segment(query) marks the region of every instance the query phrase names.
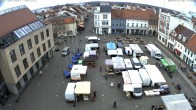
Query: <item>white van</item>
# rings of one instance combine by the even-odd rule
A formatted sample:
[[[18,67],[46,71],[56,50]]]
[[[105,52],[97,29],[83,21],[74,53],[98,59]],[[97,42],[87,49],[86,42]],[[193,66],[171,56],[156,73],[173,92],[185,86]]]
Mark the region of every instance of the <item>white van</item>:
[[[134,69],[140,69],[142,66],[140,62],[137,58],[132,58],[131,61]]]
[[[68,83],[67,86],[65,93],[65,100],[68,101],[74,101],[75,99],[75,92],[74,94],[76,83]]]
[[[65,56],[70,53],[70,51],[69,47],[65,47],[62,51],[62,56]]]

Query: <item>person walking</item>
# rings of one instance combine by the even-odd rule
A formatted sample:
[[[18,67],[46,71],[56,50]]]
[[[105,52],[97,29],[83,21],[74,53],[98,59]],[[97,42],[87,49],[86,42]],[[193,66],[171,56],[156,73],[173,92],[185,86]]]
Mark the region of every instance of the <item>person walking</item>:
[[[96,91],[94,91],[93,94],[96,99]]]
[[[116,108],[116,100],[115,102],[114,100],[113,105],[113,106],[111,107]]]
[[[118,87],[120,90],[121,85],[121,82],[120,81],[117,85],[117,89]]]
[[[151,108],[151,110],[154,110],[155,109],[155,105],[152,105]]]
[[[102,66],[100,66],[100,71],[102,71]]]

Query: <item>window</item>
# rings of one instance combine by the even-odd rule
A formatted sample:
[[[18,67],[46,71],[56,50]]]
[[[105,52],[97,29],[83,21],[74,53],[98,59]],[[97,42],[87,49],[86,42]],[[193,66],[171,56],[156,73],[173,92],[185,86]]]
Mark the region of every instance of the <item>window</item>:
[[[36,46],[39,42],[38,35],[35,35],[34,38]]]
[[[193,55],[193,53],[191,53],[191,58]]]
[[[118,26],[118,24],[115,25]]]
[[[142,28],[142,23],[141,26]]]
[[[51,44],[50,39],[46,42],[48,42],[48,48],[52,47],[51,46]]]
[[[23,61],[24,68],[27,69],[29,67],[28,64],[26,57]]]
[[[107,19],[107,15],[103,15],[103,19]]]
[[[25,54],[24,45],[22,44],[19,45],[19,49],[22,57],[23,54]]]
[[[45,43],[43,44],[42,45],[44,53],[46,51],[46,47]]]
[[[97,19],[97,15],[94,15],[94,19]]]
[[[33,51],[30,55],[32,63],[35,61],[35,57]]]
[[[49,36],[49,29],[46,29],[46,34],[48,38]]]
[[[121,22],[120,25],[121,27]]]
[[[102,25],[108,25],[108,21],[102,21]]]
[[[41,54],[40,47],[37,48],[37,52],[38,58]]]
[[[29,50],[32,48],[32,43],[30,38],[28,41],[27,39],[27,42]]]
[[[44,38],[44,34],[45,33],[41,32],[41,39],[43,42]]]
[[[186,47],[185,49],[185,53],[187,51]]]
[[[136,27],[138,27],[138,23],[136,23]]]
[[[16,60],[17,60],[14,48],[10,53],[10,57],[12,61],[13,64]]]
[[[143,27],[146,27],[146,23],[145,26]]]
[[[15,70],[16,75],[18,78],[21,74],[21,72],[19,66],[18,65],[14,68]]]
[[[114,26],[114,22],[112,25]]]
[[[132,23],[132,27],[134,27],[134,23]]]

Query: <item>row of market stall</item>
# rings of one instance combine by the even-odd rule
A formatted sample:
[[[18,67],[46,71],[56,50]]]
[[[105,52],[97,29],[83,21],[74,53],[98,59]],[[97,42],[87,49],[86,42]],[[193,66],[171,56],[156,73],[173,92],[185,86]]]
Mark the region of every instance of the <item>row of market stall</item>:
[[[85,49],[85,50],[86,51],[77,53],[72,56],[72,63],[68,65],[68,67],[70,70],[70,72],[67,70],[64,71],[64,74],[66,78],[70,78],[70,80],[71,82],[67,84],[67,87],[65,91],[65,97],[66,101],[73,101],[74,103],[82,99],[83,100],[89,100],[91,92],[91,82],[89,81],[81,81],[83,77],[86,77],[87,75],[87,70],[89,66],[91,66],[95,67],[95,62],[98,56],[97,57],[97,52],[99,49],[98,42],[100,39],[95,36],[91,36],[93,37],[89,37],[88,40],[89,44],[86,44]]]

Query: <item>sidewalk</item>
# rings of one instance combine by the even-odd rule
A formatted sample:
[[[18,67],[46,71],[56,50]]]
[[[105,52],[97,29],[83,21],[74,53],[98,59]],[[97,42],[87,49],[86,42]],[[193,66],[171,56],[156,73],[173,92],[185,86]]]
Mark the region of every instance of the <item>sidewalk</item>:
[[[167,48],[162,44],[158,41],[156,41],[155,44],[163,51],[165,52],[161,54],[165,57],[168,55],[171,57],[170,58],[174,59],[172,61],[176,63],[177,64],[182,63],[180,64],[184,64],[184,62],[180,59],[173,55],[168,49],[169,48]],[[179,66],[176,67],[178,72],[182,77],[188,84],[193,90],[195,93],[196,95],[196,89],[195,85],[191,82],[191,80],[187,78],[186,74],[191,74],[191,73],[188,68],[184,74],[180,69],[180,68],[177,67]],[[194,75],[193,78],[194,79],[195,79]],[[163,54],[166,53],[167,55]]]

